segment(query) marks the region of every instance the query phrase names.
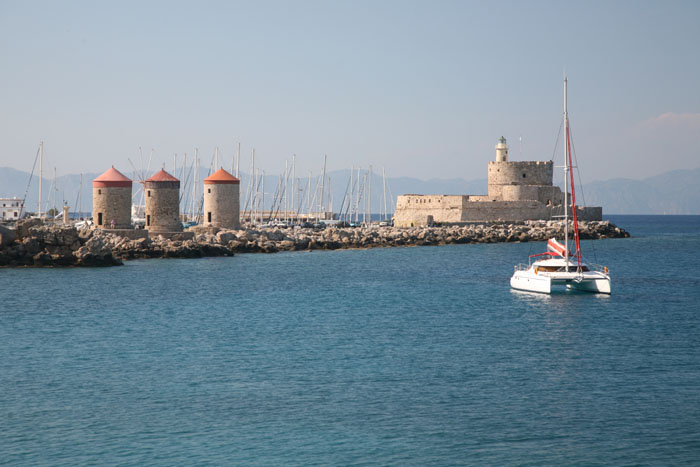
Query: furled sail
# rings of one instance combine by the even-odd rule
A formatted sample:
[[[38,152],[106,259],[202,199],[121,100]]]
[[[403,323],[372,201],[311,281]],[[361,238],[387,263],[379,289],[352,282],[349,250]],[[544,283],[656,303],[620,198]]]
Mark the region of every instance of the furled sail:
[[[551,237],[548,241],[548,251],[552,252],[562,257],[564,257],[566,251],[565,246],[560,243],[555,239]]]

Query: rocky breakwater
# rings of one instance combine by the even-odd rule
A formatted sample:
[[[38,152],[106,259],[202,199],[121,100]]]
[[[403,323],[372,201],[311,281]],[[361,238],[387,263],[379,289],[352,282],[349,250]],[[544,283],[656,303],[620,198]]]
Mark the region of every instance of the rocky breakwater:
[[[149,258],[191,258],[209,256],[229,256],[233,254],[231,250],[217,241],[209,242],[198,242],[181,238],[176,235],[168,240],[159,235],[152,239],[144,238],[133,240],[99,230],[78,230],[73,227],[58,225],[44,225],[38,218],[20,222],[15,230],[0,226],[0,267],[56,267],[79,266],[109,266],[122,265],[124,259]]]
[[[230,256],[236,253],[272,253],[280,251],[299,251],[458,244],[545,241],[550,237],[563,237],[563,227],[560,222],[544,221],[532,221],[517,223],[498,223],[455,226],[397,228],[390,227],[303,229],[290,229],[268,228],[240,230],[203,229],[189,239],[184,235],[167,238],[162,237],[130,239],[99,230],[77,230],[72,227],[42,225],[40,221],[31,220],[19,223],[16,231],[0,228],[0,266],[108,266],[122,264],[122,260],[145,258],[195,258],[209,256]],[[620,238],[630,237],[628,233],[607,221],[599,222],[579,222],[581,239]]]
[[[501,223],[455,226],[396,228],[390,227],[303,229],[288,229],[268,228],[233,231],[225,230],[202,233],[195,236],[194,243],[201,245],[218,245],[227,248],[232,253],[272,253],[280,251],[321,250],[385,247],[442,245],[451,244],[544,241],[552,237],[563,238],[563,227],[560,222],[544,221],[530,221],[513,224]],[[579,222],[581,239],[623,238],[629,237],[629,233],[607,221],[597,222]]]
[[[122,261],[113,255],[112,251],[103,239],[97,236],[93,236],[90,231],[79,231],[72,227],[57,225],[45,225],[37,218],[24,221],[20,221],[14,231],[4,227],[0,228],[0,266],[50,267],[55,266],[106,266],[121,265]]]
[[[104,240],[115,256],[124,260],[150,258],[194,258],[224,256],[232,256],[233,252],[225,245],[215,239],[199,239],[186,239],[184,235],[175,235],[169,238],[158,235],[152,238],[144,238],[132,240],[122,237],[95,231]]]

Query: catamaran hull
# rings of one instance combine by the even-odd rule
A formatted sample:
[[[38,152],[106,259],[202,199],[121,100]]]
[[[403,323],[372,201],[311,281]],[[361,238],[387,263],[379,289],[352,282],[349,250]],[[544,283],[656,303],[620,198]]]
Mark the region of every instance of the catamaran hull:
[[[550,294],[552,282],[550,277],[531,274],[524,274],[516,272],[511,278],[510,284],[512,288],[525,291]]]
[[[611,292],[610,278],[606,276],[577,278],[568,278],[562,279],[554,278],[541,274],[535,274],[530,271],[516,271],[511,278],[510,285],[514,289],[531,292],[551,294],[553,286],[564,286],[570,289],[595,293],[610,294]]]
[[[575,281],[568,281],[566,284],[567,288],[584,291],[596,293],[607,294],[611,294],[611,286],[609,278],[596,278],[594,279],[585,279],[579,282]]]

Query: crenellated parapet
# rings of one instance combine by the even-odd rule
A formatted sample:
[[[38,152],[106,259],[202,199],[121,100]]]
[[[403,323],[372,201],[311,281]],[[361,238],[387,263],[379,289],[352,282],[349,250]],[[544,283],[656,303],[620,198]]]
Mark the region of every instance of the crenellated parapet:
[[[564,194],[561,189],[553,184],[554,161],[508,161],[508,148],[505,138],[501,137],[496,147],[496,160],[488,162],[488,195],[403,195],[398,197],[394,221],[396,226],[411,226],[435,223],[456,223],[478,221],[488,222],[493,220],[514,221],[549,219],[559,216],[564,204]],[[602,207],[579,207],[579,216],[588,220],[602,220]]]

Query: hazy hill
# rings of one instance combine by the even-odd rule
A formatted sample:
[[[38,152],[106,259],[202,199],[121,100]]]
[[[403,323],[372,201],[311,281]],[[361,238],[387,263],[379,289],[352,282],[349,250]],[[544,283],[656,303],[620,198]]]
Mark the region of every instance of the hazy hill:
[[[605,213],[624,214],[700,214],[700,168],[688,170],[676,170],[642,180],[620,179],[593,182],[584,187],[587,205],[602,205]]]
[[[700,214],[700,168],[673,171],[642,180],[620,179],[593,182],[583,187],[583,197],[587,205],[602,206],[605,214]],[[387,209],[391,211],[397,195],[402,194],[487,194],[487,184],[485,179],[467,180],[459,178],[420,180],[413,177],[387,178]],[[56,182],[57,190],[53,190],[53,178],[44,177],[43,192],[46,206],[53,207],[55,198],[58,207],[65,198],[73,211],[79,207],[80,175],[72,174],[57,177]],[[0,169],[0,197],[23,197],[28,187],[29,173],[5,167]],[[349,190],[350,170],[328,172],[333,210],[338,211]],[[373,212],[380,213],[384,208],[383,180],[381,174],[373,173],[371,187]],[[83,174],[82,191],[82,210],[88,212],[92,210],[92,181],[99,173]],[[265,176],[265,206],[269,207],[279,187],[279,176]],[[27,195],[27,207],[29,211],[36,211],[38,195],[38,177],[33,176]],[[242,210],[246,207],[249,178],[246,174],[241,174],[242,181],[241,194]],[[301,178],[297,189],[305,189],[309,184],[308,179]],[[184,191],[183,197],[189,197],[191,192],[191,182]],[[312,192],[319,178],[316,174],[311,181]],[[135,193],[141,186],[136,182],[134,186]],[[207,171],[203,169],[201,174],[202,178],[207,176]],[[131,172],[125,175],[135,178]]]

